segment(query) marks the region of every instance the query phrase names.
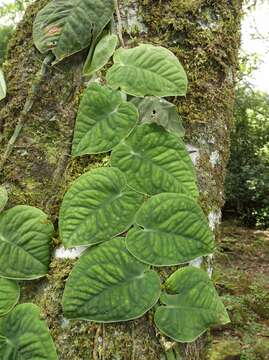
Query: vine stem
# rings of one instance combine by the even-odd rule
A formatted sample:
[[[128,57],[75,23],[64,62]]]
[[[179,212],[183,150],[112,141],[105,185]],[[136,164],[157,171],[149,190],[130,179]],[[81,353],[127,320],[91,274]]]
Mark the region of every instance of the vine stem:
[[[125,47],[125,43],[123,37],[123,29],[121,17],[118,1],[119,0],[114,0],[114,4],[116,12],[117,18],[117,31],[120,42],[122,47]]]
[[[15,144],[27,120],[27,116],[30,112],[32,108],[37,95],[41,84],[47,71],[48,66],[51,64],[54,59],[54,55],[50,52],[45,58],[40,69],[35,76],[34,80],[22,111],[19,117],[17,124],[13,133],[9,140],[3,155],[0,161],[0,172],[2,172],[5,164],[8,158],[12,152]]]

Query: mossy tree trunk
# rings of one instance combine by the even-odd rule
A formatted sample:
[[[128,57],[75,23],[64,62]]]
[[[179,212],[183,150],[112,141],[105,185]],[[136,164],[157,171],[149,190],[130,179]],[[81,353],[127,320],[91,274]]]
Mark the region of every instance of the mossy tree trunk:
[[[241,9],[241,0],[130,0],[121,2],[121,12],[127,41],[133,45],[143,41],[167,47],[177,55],[187,71],[190,82],[187,98],[176,98],[176,103],[185,123],[187,140],[198,170],[201,204],[217,234],[221,208],[223,204],[223,185],[226,165],[229,155],[229,133],[232,122],[232,114],[234,99],[234,76],[237,66]],[[82,173],[94,167],[106,165],[108,161],[107,156],[87,156],[80,159],[71,159],[70,152],[75,116],[81,93],[84,87],[81,71],[87,52],[83,52],[50,69],[43,83],[23,131],[1,175],[1,182],[8,188],[10,199],[9,205],[26,204],[41,208],[50,214],[57,228],[57,218],[60,202],[69,184]],[[47,320],[61,360],[106,359],[142,360],[171,359],[206,359],[205,348],[205,336],[194,344],[179,348],[160,336],[154,326],[151,312],[139,320],[117,325],[101,325],[84,322],[68,322],[62,317],[61,298],[65,281],[73,265],[72,253],[58,251],[51,262],[50,273],[45,279],[22,284],[22,302],[32,301],[40,305]],[[40,67],[43,58],[33,46],[32,37],[32,23],[37,11],[46,4],[48,0],[37,0],[27,11],[23,20],[19,25],[10,43],[8,60],[4,68],[8,87],[8,97],[1,103],[0,126],[0,141],[3,148],[12,133],[35,74]],[[59,248],[59,240],[56,234],[53,248]],[[175,350],[166,352],[171,346]]]

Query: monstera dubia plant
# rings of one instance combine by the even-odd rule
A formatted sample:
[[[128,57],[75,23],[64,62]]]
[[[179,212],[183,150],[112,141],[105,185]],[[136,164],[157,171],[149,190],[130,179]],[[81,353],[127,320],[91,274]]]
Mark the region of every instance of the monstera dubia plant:
[[[198,192],[195,170],[183,140],[184,129],[175,105],[164,97],[186,96],[188,81],[184,69],[174,54],[167,49],[149,44],[141,44],[132,48],[118,47],[118,37],[107,26],[113,17],[115,0],[53,0],[39,12],[34,22],[33,35],[35,45],[40,52],[46,54],[40,77],[49,63],[53,65],[84,48],[90,48],[83,71],[88,78],[97,72],[99,76],[99,81],[90,81],[82,97],[77,116],[72,147],[72,157],[111,152],[110,166],[95,169],[85,173],[76,180],[64,196],[59,215],[59,234],[65,247],[89,246],[77,262],[66,283],[63,299],[63,313],[69,319],[80,319],[98,322],[115,322],[136,319],[151,309],[155,309],[155,323],[160,332],[179,342],[192,342],[212,325],[229,323],[228,315],[206,271],[190,266],[182,266],[199,257],[211,254],[214,250],[213,236],[205,216],[198,203]],[[19,295],[18,285],[11,280],[27,280],[39,278],[47,273],[49,260],[49,243],[53,228],[42,211],[31,207],[17,206],[0,214],[0,288],[4,296],[0,296],[0,322],[0,353],[3,358],[21,359],[40,358],[56,360],[57,356],[46,326],[39,318],[39,310],[32,303],[15,306]],[[2,159],[2,164],[6,159],[32,105],[34,99],[32,94],[26,104],[23,115]],[[166,281],[160,278],[158,267],[180,266]],[[98,71],[104,67],[114,53],[113,64],[107,71],[105,77]],[[0,207],[4,207],[6,200],[4,190]],[[47,353],[42,353],[41,341]]]

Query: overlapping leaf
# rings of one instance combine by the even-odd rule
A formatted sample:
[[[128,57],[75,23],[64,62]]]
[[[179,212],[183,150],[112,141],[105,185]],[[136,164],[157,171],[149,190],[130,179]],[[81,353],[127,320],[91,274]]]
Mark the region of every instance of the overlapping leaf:
[[[46,275],[48,268],[50,252],[50,243],[53,230],[53,226],[48,220],[47,215],[40,210],[36,208],[28,206],[17,206],[0,214],[0,276],[12,279],[34,279]]]
[[[137,127],[128,138],[121,142],[112,152],[112,166],[117,167],[126,174],[128,184],[137,191],[148,194],[157,194],[163,192],[184,192],[189,194],[194,197],[198,196],[196,181],[195,171],[189,155],[182,140],[175,136],[167,132],[162,128],[154,124],[145,124]]]
[[[8,279],[2,278],[0,278],[0,317],[1,317],[11,311],[18,301],[20,294],[20,290],[18,285],[17,282]]]
[[[35,304],[23,304],[17,306],[6,316],[0,319],[0,355],[2,360],[32,360],[36,359],[49,360],[57,360],[58,358],[54,345],[46,324],[41,318],[40,310]]]
[[[121,171],[115,168],[98,168],[83,175],[76,180],[64,197],[60,211],[59,225],[61,238],[65,247],[69,247],[94,244],[105,241],[125,231],[132,225],[136,213],[143,201],[143,196],[131,190],[127,186],[125,177]]]
[[[160,279],[156,272],[149,270],[148,266],[140,262],[130,255],[125,246],[124,238],[115,238],[96,248],[88,250],[78,261],[67,282],[64,294],[63,303],[64,313],[66,317],[73,319],[82,319],[91,320],[99,322],[105,322],[126,321],[140,317],[156,303],[160,294]]]
[[[159,307],[155,314],[155,322],[158,328],[166,335],[179,342],[192,342],[204,332],[212,325],[222,325],[229,322],[229,317],[214,287],[206,273],[202,270],[191,267],[186,267],[175,272],[166,282],[166,286],[168,293],[164,293],[161,297],[161,302],[165,305]]]
[[[94,51],[93,56],[92,55],[90,51],[88,58],[86,60],[83,71],[85,75],[91,75],[93,74],[105,66],[115,51],[116,48],[118,43],[118,39],[117,35],[113,34],[112,35],[108,34],[109,35],[106,35],[98,42]]]
[[[33,36],[34,42],[39,51],[42,53],[52,50],[58,62],[59,61],[87,47],[92,43],[94,44],[96,40],[112,17],[114,10],[113,0],[55,0],[48,3],[38,14],[34,22],[33,31]]]
[[[6,97],[6,84],[3,71],[0,68],[0,101]]]
[[[114,65],[107,71],[107,81],[110,86],[116,89],[120,88],[128,94],[135,96],[158,96],[162,97],[169,96],[185,96],[187,89],[187,76],[182,66],[174,54],[165,48],[148,44],[142,44],[134,48],[128,49],[119,48],[114,55]]]
[[[127,136],[135,125],[138,119],[138,112],[135,106],[122,99],[121,93],[95,83],[89,86],[84,95],[80,105],[75,128],[73,143],[73,155],[78,156],[86,154],[95,154],[109,151],[120,142],[123,138]]]
[[[136,224],[143,228],[136,228],[129,233],[126,242],[128,250],[136,257],[143,262],[157,266],[170,266],[188,262],[200,256],[212,253],[214,248],[213,237],[204,215],[202,211],[194,200],[184,195],[171,193],[162,193],[151,198],[141,207],[136,216]]]
[[[147,97],[143,98],[135,98],[131,101],[138,109],[141,123],[155,123],[161,126],[168,131],[180,137],[184,136],[185,132],[184,128],[182,124],[182,120],[178,113],[175,105],[161,98],[151,97]]]
[[[0,186],[0,212],[4,209],[7,203],[8,199],[8,194],[6,188],[4,186]]]

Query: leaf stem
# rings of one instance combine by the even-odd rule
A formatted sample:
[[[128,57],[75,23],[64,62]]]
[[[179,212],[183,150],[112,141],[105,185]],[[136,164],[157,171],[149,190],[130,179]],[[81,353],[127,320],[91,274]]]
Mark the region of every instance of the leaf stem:
[[[125,47],[125,43],[123,37],[123,29],[121,17],[118,1],[119,0],[114,0],[114,4],[116,12],[117,18],[117,31],[120,42],[122,47]]]
[[[34,80],[22,111],[20,115],[15,129],[12,136],[9,140],[6,148],[2,157],[0,161],[0,172],[2,172],[5,164],[12,151],[17,140],[27,120],[27,116],[32,108],[40,87],[42,81],[47,71],[48,66],[53,62],[54,56],[51,52],[45,58],[40,69],[35,76]]]

